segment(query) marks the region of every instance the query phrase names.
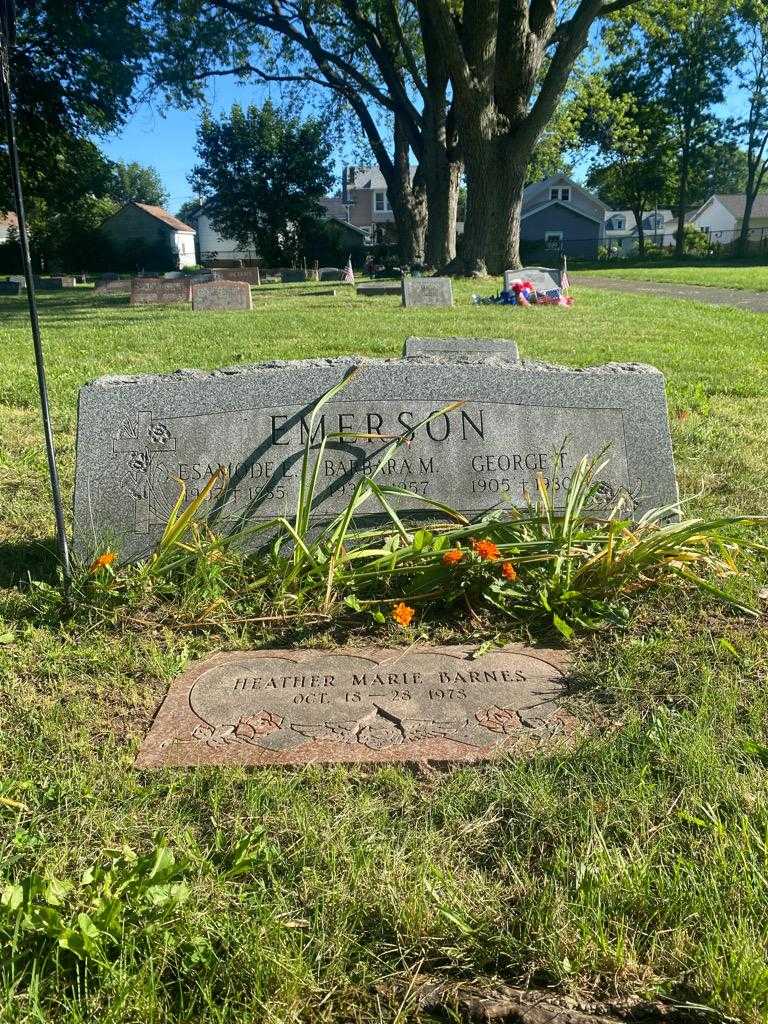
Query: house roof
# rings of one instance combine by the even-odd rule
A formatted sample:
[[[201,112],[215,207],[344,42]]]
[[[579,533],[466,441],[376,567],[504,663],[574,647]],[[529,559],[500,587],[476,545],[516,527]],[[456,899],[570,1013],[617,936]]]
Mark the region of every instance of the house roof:
[[[195,229],[186,224],[166,211],[162,207],[136,202],[127,205],[132,205],[160,221],[173,230],[194,233]]]
[[[523,205],[525,206],[526,200],[531,201],[533,196],[539,191],[546,192],[550,187],[561,186],[569,187],[587,197],[595,206],[604,210],[609,209],[596,195],[577,183],[565,174],[561,173],[538,181],[529,183],[525,188],[523,194]],[[537,205],[542,205],[541,201]]]
[[[606,213],[606,226],[613,217],[620,216],[624,217],[625,221],[625,226],[622,230],[617,228],[611,229],[606,227],[606,231],[609,235],[613,233],[620,234],[637,233],[637,225],[634,213],[630,210],[608,210]],[[653,232],[654,229],[647,225],[648,219],[656,213],[662,216],[662,226],[672,221],[677,222],[671,209],[654,209],[646,211],[645,217],[646,225],[646,230]]]
[[[733,193],[731,194],[714,194],[702,207],[707,205],[712,199],[717,199],[737,220],[744,217],[746,201],[744,193]],[[762,192],[756,196],[752,211],[752,216],[757,218],[768,217],[768,193]]]
[[[366,230],[347,221],[345,218],[337,216],[333,214],[329,214],[326,219],[334,221],[344,228],[366,239],[369,237]]]
[[[559,206],[571,213],[575,215],[598,223],[602,223],[601,218],[590,213],[583,209],[559,200],[551,200],[531,207],[521,214],[521,220],[533,215],[547,208],[555,206]]]
[[[12,211],[10,211],[4,214],[0,213],[0,229],[5,229],[7,230],[11,228],[18,229],[18,219],[16,213]]]
[[[344,170],[344,180],[346,189],[367,189],[386,190],[387,186],[384,176],[378,166],[347,166]],[[416,167],[410,165],[409,169],[411,181],[416,173]]]

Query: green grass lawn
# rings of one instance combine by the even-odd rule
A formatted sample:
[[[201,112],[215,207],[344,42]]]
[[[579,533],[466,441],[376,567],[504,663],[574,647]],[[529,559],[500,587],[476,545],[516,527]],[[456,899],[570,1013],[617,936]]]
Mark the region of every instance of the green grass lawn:
[[[34,934],[15,935],[15,959],[0,949],[0,1022],[404,1021],[422,1019],[403,994],[388,1003],[387,992],[427,975],[473,980],[491,977],[606,1000],[634,993],[702,1003],[746,1021],[768,1021],[768,621],[746,620],[681,588],[648,597],[626,629],[577,641],[579,706],[592,720],[614,723],[575,746],[474,767],[417,771],[406,767],[309,767],[296,770],[198,769],[135,773],[131,761],[170,680],[192,659],[215,651],[268,644],[429,641],[432,635],[424,624],[404,634],[389,626],[274,635],[247,625],[209,632],[62,619],[50,600],[52,528],[25,300],[2,298],[0,307],[0,885],[53,875],[74,889],[49,893],[52,904]],[[768,355],[763,318],[745,311],[577,289],[574,309],[470,306],[470,291],[492,292],[494,284],[458,284],[454,309],[403,310],[396,298],[298,297],[301,288],[254,291],[254,313],[193,314],[185,309],[129,308],[125,299],[85,293],[41,295],[40,308],[64,487],[72,495],[77,388],[98,375],[355,353],[395,357],[408,333],[514,337],[524,356],[578,366],[612,360],[652,362],[666,374],[680,487],[692,511],[764,512],[768,495]],[[102,911],[122,907],[125,922],[103,959],[94,953],[85,972],[57,941],[51,913],[66,919],[65,946],[88,941],[87,924],[74,911],[87,910],[96,890]],[[152,866],[116,861],[111,878],[83,882],[83,872],[127,845],[143,857],[165,842],[176,860],[150,889]],[[465,618],[440,627],[439,639],[477,643],[486,638]],[[765,566],[750,560],[740,587],[752,601],[766,584]]]
[[[758,291],[768,291],[768,264],[754,265],[746,264],[715,265],[704,263],[698,265],[684,264],[670,267],[664,263],[656,264],[652,263],[642,266],[629,265],[625,267],[613,265],[607,268],[597,266],[593,269],[582,271],[587,275],[666,283],[733,288]],[[574,270],[571,276],[576,284],[582,270]]]

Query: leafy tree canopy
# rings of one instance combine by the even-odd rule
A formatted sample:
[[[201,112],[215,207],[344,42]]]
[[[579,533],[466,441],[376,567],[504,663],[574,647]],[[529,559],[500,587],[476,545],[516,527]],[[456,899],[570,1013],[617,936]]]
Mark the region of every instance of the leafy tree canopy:
[[[245,111],[238,103],[218,121],[206,113],[198,132],[197,152],[200,161],[189,178],[192,186],[206,201],[206,209],[216,230],[223,236],[235,240],[241,248],[254,248],[268,263],[299,259],[306,230],[323,215],[319,200],[334,183],[330,165],[331,147],[323,120],[312,118],[303,121],[279,109],[268,100],[261,109],[251,104]]]
[[[127,163],[118,161],[113,166],[113,183],[110,189],[110,195],[116,202],[123,204],[133,201],[164,207],[169,202],[169,194],[165,189],[159,174],[154,167],[141,165],[137,162],[131,162]]]

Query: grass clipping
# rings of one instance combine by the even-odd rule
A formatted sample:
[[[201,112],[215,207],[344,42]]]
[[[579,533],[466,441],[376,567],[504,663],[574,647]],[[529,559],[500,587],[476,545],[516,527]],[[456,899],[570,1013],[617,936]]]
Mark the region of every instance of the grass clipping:
[[[219,537],[208,527],[206,511],[228,482],[221,471],[213,475],[199,494],[187,502],[184,484],[154,554],[144,562],[118,566],[116,552],[106,551],[78,573],[73,590],[76,607],[103,618],[126,608],[151,608],[156,620],[165,618],[203,627],[242,623],[284,623],[366,616],[381,624],[391,620],[406,629],[421,617],[450,615],[458,605],[476,624],[496,617],[534,633],[558,632],[569,639],[577,632],[628,622],[637,593],[668,584],[691,586],[745,615],[756,616],[757,611],[724,589],[723,580],[738,575],[737,556],[768,551],[753,539],[728,539],[736,527],[766,525],[766,517],[679,518],[677,505],[658,509],[633,522],[619,503],[607,512],[597,501],[604,459],[581,460],[558,508],[542,476],[524,509],[501,505],[473,522],[444,504],[377,480],[378,469],[427,422],[462,403],[451,403],[403,434],[393,436],[372,474],[360,477],[345,509],[327,525],[319,524],[316,509],[317,481],[326,445],[330,440],[360,440],[361,434],[329,434],[313,447],[316,419],[323,406],[344,388],[354,371],[321,398],[311,414],[302,461],[294,518],[277,517]],[[409,529],[393,506],[403,497],[435,518],[428,528]],[[357,515],[377,513],[382,525],[357,530]],[[244,554],[245,541],[258,546],[258,533],[266,536],[257,554]]]

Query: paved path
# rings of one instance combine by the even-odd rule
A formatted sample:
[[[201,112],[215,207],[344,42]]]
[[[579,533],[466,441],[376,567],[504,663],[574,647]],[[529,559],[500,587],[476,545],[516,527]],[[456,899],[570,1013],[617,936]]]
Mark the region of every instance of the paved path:
[[[759,292],[737,289],[667,283],[584,275],[580,274],[572,277],[571,282],[576,290],[580,284],[586,287],[629,293],[642,294],[692,300],[711,304],[724,305],[756,312],[768,312],[768,292]]]

